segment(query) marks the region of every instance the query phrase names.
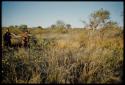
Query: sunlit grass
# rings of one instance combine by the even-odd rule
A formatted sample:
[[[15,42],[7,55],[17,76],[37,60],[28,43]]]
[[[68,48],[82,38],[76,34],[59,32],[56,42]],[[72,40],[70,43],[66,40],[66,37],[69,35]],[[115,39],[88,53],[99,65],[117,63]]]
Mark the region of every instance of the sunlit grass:
[[[36,29],[31,31],[35,36],[36,37],[38,42],[36,46],[31,43],[30,49],[18,48],[18,50],[12,49],[8,49],[3,48],[2,69],[3,67],[2,73],[3,71],[3,78],[2,83],[65,83],[86,83],[84,84],[93,83],[121,83],[122,81],[123,71],[122,73],[123,65],[123,34],[122,30],[118,28],[114,29],[95,30],[94,32],[90,30],[82,29],[77,29],[62,29],[61,30],[57,29]]]

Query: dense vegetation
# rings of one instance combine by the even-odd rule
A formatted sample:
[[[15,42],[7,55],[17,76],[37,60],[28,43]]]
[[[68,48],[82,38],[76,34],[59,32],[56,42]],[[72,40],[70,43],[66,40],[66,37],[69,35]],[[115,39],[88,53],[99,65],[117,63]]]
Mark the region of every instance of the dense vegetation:
[[[84,28],[85,29],[81,28],[72,29],[70,25],[66,28],[61,24],[61,28],[59,24],[59,27],[52,24],[52,27],[45,29],[41,27],[35,28],[28,28],[28,30],[37,40],[37,44],[30,42],[30,48],[26,49],[22,47],[17,49],[13,48],[6,48],[2,46],[2,83],[65,83],[86,83],[84,84],[93,83],[122,83],[123,71],[123,29],[117,25],[113,22],[107,22],[109,23],[105,25],[100,29],[95,29],[95,30]],[[20,34],[22,33],[22,29],[15,27],[8,27],[10,28],[10,32]],[[2,28],[2,36],[5,32],[6,28]]]

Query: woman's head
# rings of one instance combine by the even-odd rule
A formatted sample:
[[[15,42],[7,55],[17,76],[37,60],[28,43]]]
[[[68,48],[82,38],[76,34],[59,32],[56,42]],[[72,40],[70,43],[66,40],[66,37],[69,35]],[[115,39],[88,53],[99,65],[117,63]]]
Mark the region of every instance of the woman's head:
[[[6,32],[9,32],[9,28],[7,28]]]

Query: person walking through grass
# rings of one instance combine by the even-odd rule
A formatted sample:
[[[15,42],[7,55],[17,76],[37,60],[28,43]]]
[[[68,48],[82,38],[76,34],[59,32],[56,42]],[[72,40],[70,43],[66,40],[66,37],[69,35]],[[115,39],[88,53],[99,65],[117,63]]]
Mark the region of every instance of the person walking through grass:
[[[22,43],[23,41],[23,45],[26,49],[28,46],[28,40],[29,42],[28,37],[28,32],[26,30],[23,35],[23,39]]]
[[[3,37],[4,39],[4,46],[8,47],[6,48],[11,47],[11,34],[8,28],[6,31],[6,32]]]

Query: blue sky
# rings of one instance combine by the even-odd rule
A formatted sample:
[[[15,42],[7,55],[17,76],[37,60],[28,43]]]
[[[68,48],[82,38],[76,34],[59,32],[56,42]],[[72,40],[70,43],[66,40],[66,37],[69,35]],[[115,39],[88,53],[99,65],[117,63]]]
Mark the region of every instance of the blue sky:
[[[44,27],[48,27],[53,24],[55,24],[57,20],[61,20],[68,24],[71,24],[73,28],[74,27],[82,27],[84,26],[81,22],[80,20],[84,20],[84,21],[88,22],[90,14],[95,11],[101,8],[105,9],[109,11],[110,11],[111,15],[110,14],[110,19],[117,22],[119,25],[123,26],[123,16],[121,16],[123,12],[123,2],[118,1],[116,2],[97,2],[89,2],[85,1],[79,2],[74,1],[70,2],[42,2],[28,1],[30,2],[22,1],[3,1],[2,4],[2,26],[19,25],[23,24],[27,24],[30,27],[40,26]]]

